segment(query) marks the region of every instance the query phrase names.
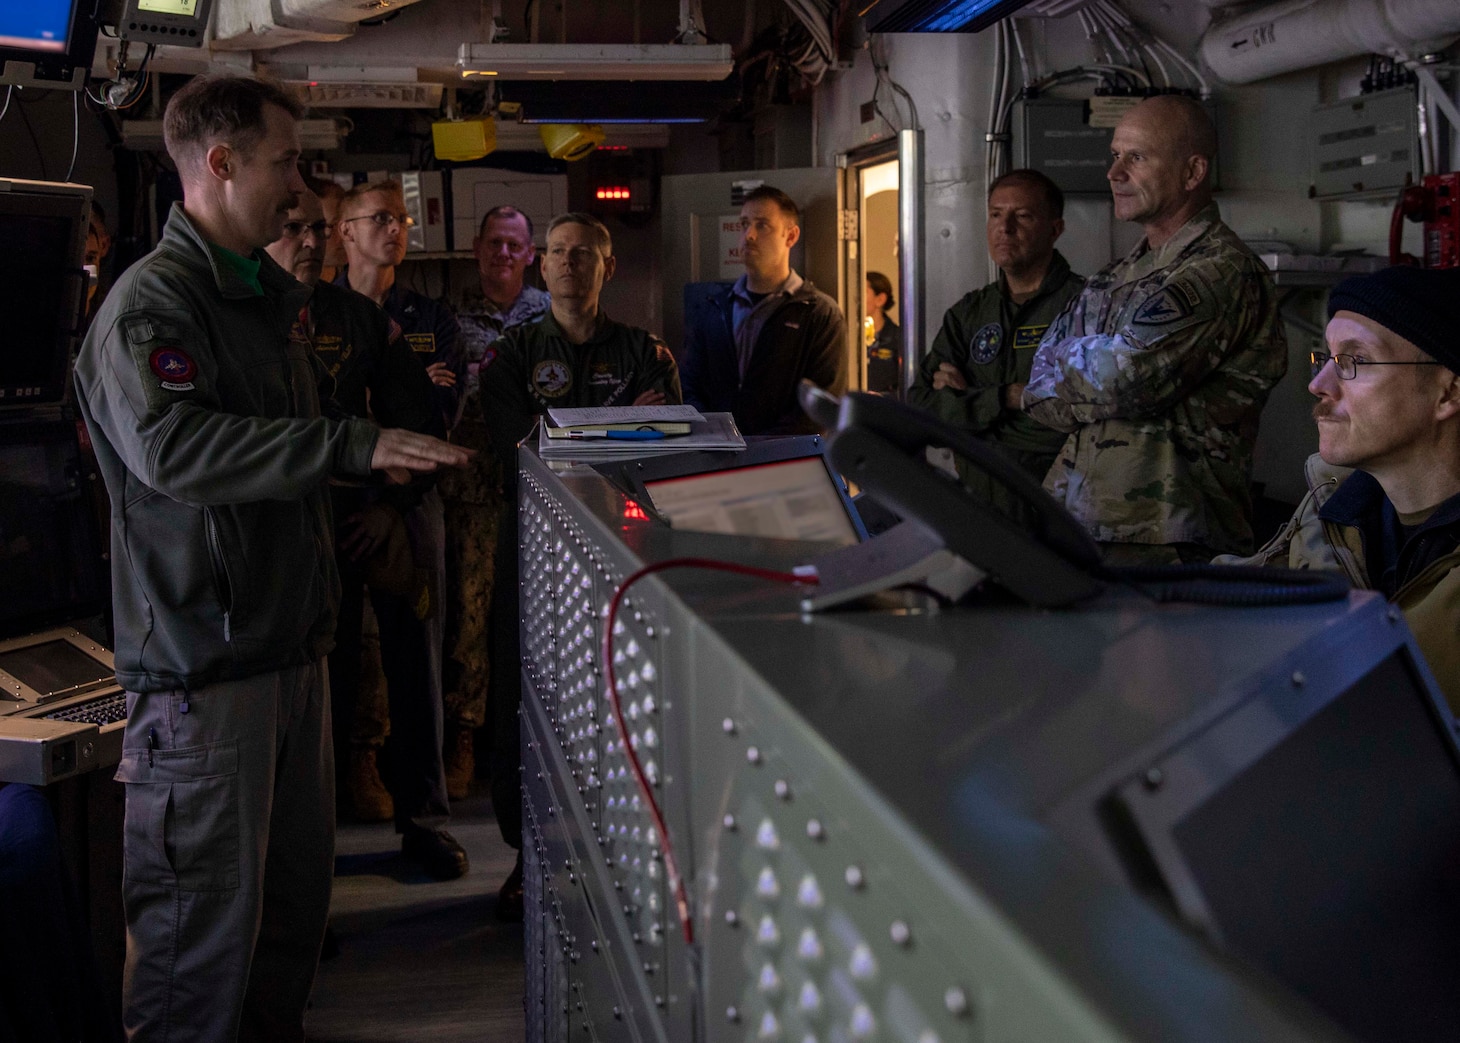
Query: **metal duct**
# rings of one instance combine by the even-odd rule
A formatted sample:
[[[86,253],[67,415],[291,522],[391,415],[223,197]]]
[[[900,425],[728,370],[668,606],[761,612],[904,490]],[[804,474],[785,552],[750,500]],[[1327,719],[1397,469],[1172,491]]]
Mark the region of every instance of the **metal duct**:
[[[1453,0],[1289,0],[1213,25],[1201,42],[1201,57],[1220,79],[1229,84],[1241,84],[1370,53],[1382,53],[1397,57],[1408,57],[1438,50],[1460,33],[1460,5]]]

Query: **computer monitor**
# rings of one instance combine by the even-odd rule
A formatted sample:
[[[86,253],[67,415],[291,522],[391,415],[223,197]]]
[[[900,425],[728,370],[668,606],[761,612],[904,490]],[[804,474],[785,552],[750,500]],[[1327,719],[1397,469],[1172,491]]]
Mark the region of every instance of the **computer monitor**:
[[[715,452],[681,453],[599,465],[599,470],[619,482],[674,528],[693,531],[854,544],[866,538],[866,532],[848,496],[844,482],[830,468],[820,436],[797,436],[752,441],[745,451],[733,453]]]
[[[1460,1020],[1460,811],[1460,762],[1451,714],[1403,643],[1357,677],[1332,687],[1299,671],[1296,683],[1276,684],[1246,701],[1125,785],[1117,798],[1134,823],[1180,913],[1226,950],[1279,979],[1359,1039],[1390,1043],[1451,1038]]]
[[[0,85],[36,86],[78,90],[82,88],[94,54],[97,27],[92,18],[96,0],[18,0],[0,5]]]
[[[4,336],[0,338],[0,410],[58,403],[63,399],[69,358],[74,347],[85,304],[87,276],[83,267],[91,193],[86,186],[0,178],[0,258],[0,314],[5,316]]]

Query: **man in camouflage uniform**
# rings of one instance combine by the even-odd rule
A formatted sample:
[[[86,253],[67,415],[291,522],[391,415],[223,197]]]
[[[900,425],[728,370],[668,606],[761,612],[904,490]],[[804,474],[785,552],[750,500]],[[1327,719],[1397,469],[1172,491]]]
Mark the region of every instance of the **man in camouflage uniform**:
[[[1064,442],[1065,434],[1036,422],[1019,408],[1038,344],[1051,322],[1084,285],[1053,245],[1063,231],[1063,193],[1046,175],[1034,170],[1014,170],[993,181],[988,198],[987,247],[999,270],[997,280],[964,296],[947,311],[940,330],[908,394],[909,403],[997,447],[1038,481],[1044,478]],[[964,482],[999,497],[994,482],[958,461]]]
[[[495,568],[497,580],[491,605],[493,720],[492,800],[503,838],[520,852],[516,865],[499,892],[497,915],[504,920],[520,920],[523,915],[519,725],[517,718],[521,679],[521,657],[519,645],[516,488],[516,443],[529,434],[537,417],[551,407],[630,406],[682,402],[678,368],[665,343],[649,332],[612,321],[598,306],[602,288],[616,268],[609,231],[594,216],[569,212],[554,219],[548,228],[543,277],[551,296],[550,312],[538,323],[514,329],[499,341],[497,356],[481,373],[482,413],[502,469],[504,499]]]
[[[1143,101],[1123,117],[1112,140],[1111,182],[1116,217],[1140,223],[1146,235],[1133,251],[1090,279],[1080,297],[1052,324],[1036,354],[1022,406],[1034,419],[1069,434],[1044,486],[1087,527],[1113,565],[1208,560],[1216,552],[1250,553],[1252,539],[1249,476],[1259,416],[1267,395],[1286,370],[1287,354],[1271,278],[1262,263],[1221,220],[1208,181],[1216,134],[1201,106],[1187,98],[1164,96]]]
[[[445,643],[445,730],[444,755],[448,793],[452,799],[465,799],[475,772],[474,732],[486,722],[489,677],[487,619],[494,578],[493,562],[501,504],[499,464],[491,450],[480,399],[480,371],[495,358],[498,340],[515,327],[536,323],[549,309],[550,295],[524,283],[525,270],[535,261],[532,223],[525,213],[508,206],[498,206],[486,213],[473,244],[481,285],[455,303],[466,373],[460,411],[451,441],[478,451],[470,466],[443,475],[438,487],[444,499],[447,542],[447,613]]]

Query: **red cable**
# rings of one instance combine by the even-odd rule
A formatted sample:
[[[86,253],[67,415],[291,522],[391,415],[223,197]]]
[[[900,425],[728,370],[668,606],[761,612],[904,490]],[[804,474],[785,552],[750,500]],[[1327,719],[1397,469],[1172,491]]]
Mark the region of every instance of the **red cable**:
[[[647,803],[653,823],[659,834],[668,879],[672,889],[686,944],[694,943],[693,924],[686,890],[675,859],[664,819],[635,749],[630,741],[621,706],[613,663],[613,632],[620,604],[629,587],[647,575],[673,568],[698,568],[732,573],[797,585],[811,585],[817,582],[816,577],[703,558],[677,558],[650,564],[631,574],[617,589],[610,602],[603,635],[603,655],[610,702],[621,743],[641,792]]]

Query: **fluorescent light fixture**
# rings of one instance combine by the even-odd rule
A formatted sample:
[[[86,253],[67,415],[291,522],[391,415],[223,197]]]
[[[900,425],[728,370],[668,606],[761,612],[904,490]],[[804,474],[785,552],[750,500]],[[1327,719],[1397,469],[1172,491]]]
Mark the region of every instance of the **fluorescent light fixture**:
[[[1024,7],[1031,0],[875,0],[863,11],[867,32],[977,32]]]
[[[648,44],[533,44],[465,43],[460,46],[457,65],[463,77],[493,76],[506,80],[685,81],[721,81],[734,70],[730,45]]]

